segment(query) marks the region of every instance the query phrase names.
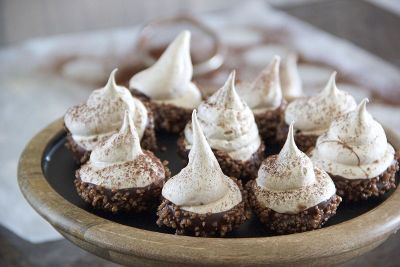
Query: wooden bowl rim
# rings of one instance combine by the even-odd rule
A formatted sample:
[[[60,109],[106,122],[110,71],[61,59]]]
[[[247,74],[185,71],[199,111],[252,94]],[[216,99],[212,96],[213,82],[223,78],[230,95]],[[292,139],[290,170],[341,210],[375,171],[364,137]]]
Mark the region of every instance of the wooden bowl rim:
[[[353,219],[325,228],[308,232],[290,235],[249,238],[207,238],[172,235],[140,229],[119,224],[97,216],[74,205],[66,200],[51,187],[44,176],[42,169],[42,156],[47,145],[63,127],[63,119],[58,119],[33,137],[24,150],[20,158],[18,168],[18,182],[23,195],[36,211],[58,230],[110,253],[114,252],[168,263],[216,264],[220,263],[251,264],[268,264],[324,258],[351,252],[370,245],[387,237],[400,228],[400,187],[385,201],[375,208]],[[400,148],[400,136],[390,129],[385,129],[389,141],[398,149]]]

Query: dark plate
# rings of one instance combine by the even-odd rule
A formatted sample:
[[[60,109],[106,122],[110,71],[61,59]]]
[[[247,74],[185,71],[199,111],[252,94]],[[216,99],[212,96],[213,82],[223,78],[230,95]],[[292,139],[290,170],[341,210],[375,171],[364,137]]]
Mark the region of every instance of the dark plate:
[[[96,215],[114,222],[146,230],[172,234],[172,230],[165,228],[159,228],[156,224],[156,218],[155,211],[136,214],[119,214],[115,215],[94,209],[80,198],[76,192],[73,182],[75,178],[75,172],[79,167],[74,161],[70,152],[65,146],[66,136],[66,132],[62,131],[54,137],[45,150],[42,159],[42,166],[44,175],[51,186],[64,198],[78,207]],[[339,207],[336,215],[328,221],[324,228],[352,219],[375,208],[388,198],[395,190],[392,190],[383,197],[368,200],[358,204],[350,204],[342,203]],[[179,172],[183,165],[181,160],[177,154],[177,147],[176,145],[177,135],[158,133],[157,138],[160,147],[167,147],[164,152],[160,151],[156,154],[160,159],[169,161],[169,166],[173,175]],[[272,234],[265,230],[262,224],[258,221],[256,217],[252,216],[253,217],[238,229],[230,233],[227,237],[254,237],[271,236]],[[400,180],[397,176],[396,183]]]

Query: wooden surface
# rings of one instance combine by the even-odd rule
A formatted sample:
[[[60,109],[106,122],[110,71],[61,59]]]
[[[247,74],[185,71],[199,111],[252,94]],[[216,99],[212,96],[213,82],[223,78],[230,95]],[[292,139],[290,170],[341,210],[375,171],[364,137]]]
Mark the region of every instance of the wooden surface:
[[[18,181],[22,192],[32,207],[48,221],[65,237],[77,245],[88,251],[117,263],[134,266],[222,266],[230,266],[234,265],[249,266],[274,265],[285,266],[329,266],[346,261],[364,253],[376,247],[386,240],[392,233],[400,228],[400,211],[397,206],[400,201],[400,187],[389,198],[376,208],[366,213],[348,221],[322,229],[298,234],[255,238],[206,238],[179,236],[148,231],[119,224],[102,218],[77,207],[63,198],[51,187],[42,173],[41,160],[43,152],[46,146],[63,127],[63,120],[59,119],[46,128],[33,138],[27,146],[21,156],[18,169]],[[400,137],[386,128],[388,139],[396,149],[400,149]]]
[[[388,32],[387,29],[397,29],[400,24],[399,18],[388,12],[378,9],[370,4],[359,1],[348,1],[342,0],[329,2],[307,4],[306,6],[290,7],[285,10],[289,13],[313,24],[327,31],[349,40],[365,48],[370,51],[387,59],[393,63],[398,65],[398,61],[400,54],[392,47],[399,47],[398,43],[395,39],[398,35]],[[90,265],[97,266],[113,266],[113,265],[83,251],[64,240],[42,244],[35,246],[19,239],[11,233],[7,232],[4,228],[0,228],[0,263],[6,266],[73,266]],[[373,266],[380,264],[387,266],[397,266],[400,261],[399,253],[400,245],[400,237],[397,233],[385,243],[373,251],[351,261],[345,264],[347,266]],[[374,14],[379,14],[379,23],[372,23],[374,27],[367,27],[362,23],[360,18],[366,18]],[[389,35],[393,38],[390,42],[386,42],[376,37],[370,36],[379,36],[387,37]],[[379,30],[378,35],[367,34],[375,31],[377,27]],[[349,10],[361,10],[356,15],[352,14]],[[343,24],[339,21],[347,21],[345,26],[338,26]],[[395,53],[393,57],[390,57],[391,53]],[[376,17],[371,21],[377,21]],[[39,261],[37,255],[41,256]]]

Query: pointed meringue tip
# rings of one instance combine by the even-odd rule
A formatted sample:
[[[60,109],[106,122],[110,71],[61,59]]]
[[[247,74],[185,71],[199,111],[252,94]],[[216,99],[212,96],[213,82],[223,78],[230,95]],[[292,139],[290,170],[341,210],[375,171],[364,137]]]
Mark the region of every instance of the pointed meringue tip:
[[[192,148],[199,143],[200,139],[204,138],[204,134],[203,134],[197,118],[197,112],[195,108],[192,113],[192,123],[193,141],[193,146]]]
[[[211,149],[208,143],[200,125],[197,118],[197,111],[193,109],[192,116],[192,123],[193,143],[191,149],[189,153],[189,163],[195,161],[199,154],[200,155],[207,155],[208,159],[214,157]]]
[[[236,74],[236,70],[233,70],[229,75],[228,80],[226,80],[225,85],[229,87],[228,88],[232,90],[233,89],[235,89],[235,84]]]
[[[278,55],[274,55],[272,60],[273,64],[274,62],[275,64],[280,62],[281,61],[281,57]]]
[[[191,37],[191,32],[188,30],[185,30],[181,31],[181,33],[177,36],[182,36],[182,38],[186,38],[184,39],[189,38]]]
[[[227,86],[228,84],[230,88],[231,86],[231,88],[234,87],[235,83],[236,75],[236,70],[232,70],[226,82]]]
[[[272,60],[269,66],[269,68],[273,69],[275,72],[278,71],[279,71],[280,61],[281,63],[281,57],[277,55],[275,55]]]
[[[193,140],[193,146],[192,148],[199,145],[199,143],[203,143],[203,145],[205,141],[206,143],[206,139],[199,123],[197,117],[197,112],[195,108],[192,113],[192,122]]]
[[[125,110],[124,115],[123,123],[121,129],[120,128],[120,133],[124,133],[125,134],[129,132],[133,138],[133,144],[134,150],[141,154],[142,151],[140,141],[140,139],[135,125],[131,114],[130,114],[128,110]]]
[[[333,71],[333,73],[331,75],[329,80],[332,82],[335,82],[336,81],[337,71]]]
[[[286,141],[283,148],[282,147],[282,151],[287,153],[288,152],[295,152],[299,151],[294,139],[294,122],[293,120],[290,124]]]
[[[236,94],[235,87],[235,80],[236,72],[237,71],[233,70],[228,77],[225,83],[221,89],[226,92],[230,92],[234,91],[235,95]]]
[[[366,108],[367,104],[368,102],[369,104],[369,100],[368,98],[364,98],[360,103],[357,108],[357,111],[360,118],[364,118],[364,117],[367,112]]]
[[[369,103],[369,99],[368,98],[364,98],[360,103],[359,106],[366,106],[367,103]]]
[[[185,30],[181,32],[177,35],[177,36],[173,41],[172,43],[176,43],[180,45],[178,46],[186,46],[190,45],[191,33],[189,30]]]
[[[192,116],[191,119],[192,117],[192,122],[196,121],[196,125],[198,123],[197,120],[197,111],[195,108],[192,112]]]
[[[337,90],[336,81],[336,77],[337,73],[335,70],[331,75],[325,87],[321,93],[325,95],[331,95],[329,96],[336,95],[338,88]]]
[[[106,85],[107,88],[115,88],[117,85],[115,79],[116,73],[118,70],[118,68],[115,68],[110,74],[108,81]]]
[[[297,145],[295,144],[294,135],[294,124],[295,122],[293,121],[290,123],[289,130],[287,138],[288,139],[287,141],[289,142],[290,148],[294,148],[297,149]]]

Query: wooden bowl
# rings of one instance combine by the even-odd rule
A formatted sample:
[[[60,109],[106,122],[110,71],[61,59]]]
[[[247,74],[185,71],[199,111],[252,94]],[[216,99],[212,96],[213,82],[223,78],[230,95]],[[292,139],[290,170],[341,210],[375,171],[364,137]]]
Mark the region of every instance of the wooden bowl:
[[[255,217],[226,238],[203,238],[172,235],[170,231],[155,226],[155,213],[134,215],[113,215],[93,210],[78,197],[72,184],[74,171],[77,167],[73,162],[69,153],[63,146],[65,137],[63,130],[63,121],[60,119],[43,130],[30,141],[20,158],[18,169],[18,180],[22,193],[33,208],[67,239],[84,249],[111,261],[126,265],[139,266],[191,266],[195,265],[208,266],[222,265],[229,266],[239,265],[244,266],[276,265],[281,266],[327,266],[343,262],[360,255],[374,248],[383,242],[400,227],[400,188],[393,190],[386,197],[352,205],[342,204],[337,213],[322,229],[298,234],[274,236],[264,230]],[[171,153],[176,139],[162,135],[159,140],[168,147],[168,152],[161,153],[160,157],[168,157],[172,162],[172,171],[177,172],[181,166],[175,152]],[[400,136],[386,128],[388,139],[398,150],[400,147]]]

